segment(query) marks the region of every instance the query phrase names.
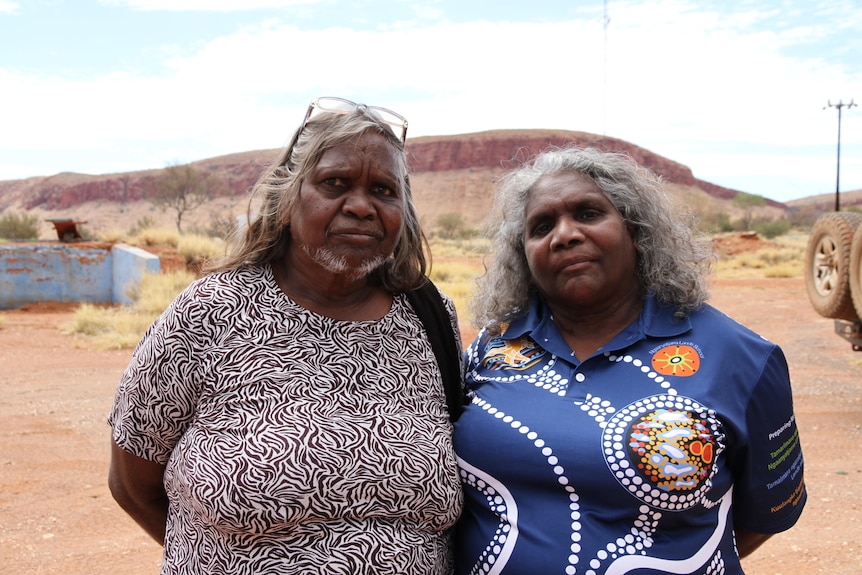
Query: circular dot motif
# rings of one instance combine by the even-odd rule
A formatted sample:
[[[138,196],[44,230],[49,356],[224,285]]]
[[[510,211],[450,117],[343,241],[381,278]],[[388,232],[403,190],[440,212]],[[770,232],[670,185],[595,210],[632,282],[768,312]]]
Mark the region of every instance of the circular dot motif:
[[[605,428],[603,435],[603,449],[610,470],[627,491],[653,507],[675,511],[687,509],[699,503],[703,494],[710,487],[709,478],[715,473],[715,462],[723,439],[713,413],[689,398],[665,395],[644,399],[618,411]]]

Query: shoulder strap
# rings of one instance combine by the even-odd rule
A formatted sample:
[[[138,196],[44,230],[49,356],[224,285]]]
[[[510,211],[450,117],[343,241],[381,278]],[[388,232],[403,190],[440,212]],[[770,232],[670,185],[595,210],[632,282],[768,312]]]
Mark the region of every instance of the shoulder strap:
[[[442,300],[436,286],[428,279],[421,287],[405,293],[411,305],[423,324],[427,333],[441,373],[451,422],[455,422],[459,418],[466,400],[462,381],[460,357],[448,310]]]

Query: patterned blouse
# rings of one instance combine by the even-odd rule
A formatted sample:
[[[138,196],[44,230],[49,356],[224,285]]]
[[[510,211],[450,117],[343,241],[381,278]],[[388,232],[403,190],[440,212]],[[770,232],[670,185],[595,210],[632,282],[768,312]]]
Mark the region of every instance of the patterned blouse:
[[[286,297],[275,282],[270,266],[210,274],[185,289],[144,335],[121,379],[109,419],[116,443],[131,454],[167,465],[164,482],[170,503],[162,574],[360,574],[365,573],[434,574],[450,572],[449,531],[461,512],[462,497],[440,373],[423,327],[404,296],[397,295],[389,312],[378,321],[337,321],[306,310]],[[451,299],[445,298],[454,330],[458,330]]]

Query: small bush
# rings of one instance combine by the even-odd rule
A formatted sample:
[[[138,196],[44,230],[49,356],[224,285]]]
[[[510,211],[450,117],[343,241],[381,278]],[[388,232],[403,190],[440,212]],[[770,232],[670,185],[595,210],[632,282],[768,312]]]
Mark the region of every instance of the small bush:
[[[758,234],[770,239],[787,234],[791,228],[791,222],[785,219],[778,219],[766,221],[758,222],[754,224],[754,229]]]
[[[201,227],[197,227],[192,230],[192,234],[202,235],[213,238],[225,240],[234,232],[238,224],[237,217],[232,215],[227,215],[213,214],[205,226]]]
[[[699,226],[705,233],[724,233],[734,231],[734,226],[728,214],[724,212],[718,212],[716,213],[712,213],[702,214],[699,221]]]
[[[134,236],[140,234],[146,230],[149,230],[158,227],[154,219],[149,216],[144,216],[139,218],[129,232],[130,235]]]
[[[441,238],[450,239],[464,236],[465,222],[463,217],[460,213],[448,212],[439,215],[436,220],[436,224],[439,229],[438,233]]]
[[[12,240],[34,240],[39,238],[39,219],[37,215],[26,213],[8,212],[0,216],[0,238]]]
[[[181,291],[191,283],[195,278],[194,274],[185,270],[178,270],[169,273],[153,274],[146,274],[143,278],[138,287],[130,290],[129,295],[133,302],[132,307],[135,313],[142,314],[148,317],[151,323],[170,303],[177,295]]]
[[[111,228],[109,229],[100,231],[97,235],[97,238],[101,241],[111,243],[113,244],[126,243],[129,236],[129,233],[118,228]]]
[[[177,247],[181,234],[175,230],[162,228],[149,227],[140,230],[129,239],[129,243],[133,245],[144,246],[164,246]]]
[[[187,264],[199,264],[206,260],[218,257],[224,254],[225,250],[225,241],[208,236],[187,234],[180,237],[176,247],[179,254],[184,257]]]

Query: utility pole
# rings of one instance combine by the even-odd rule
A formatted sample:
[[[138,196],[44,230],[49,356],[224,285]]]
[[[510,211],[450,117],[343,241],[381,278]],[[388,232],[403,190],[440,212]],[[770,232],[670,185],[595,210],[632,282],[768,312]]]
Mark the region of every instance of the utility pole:
[[[855,102],[851,98],[850,102],[845,104],[842,100],[839,100],[838,104],[832,104],[830,99],[828,102],[827,107],[822,108],[835,107],[838,111],[838,127],[837,150],[836,184],[835,201],[835,210],[836,212],[840,211],[839,193],[840,187],[840,167],[841,133],[841,128],[842,108],[846,107],[848,109],[856,106]]]

